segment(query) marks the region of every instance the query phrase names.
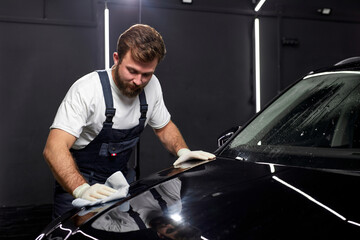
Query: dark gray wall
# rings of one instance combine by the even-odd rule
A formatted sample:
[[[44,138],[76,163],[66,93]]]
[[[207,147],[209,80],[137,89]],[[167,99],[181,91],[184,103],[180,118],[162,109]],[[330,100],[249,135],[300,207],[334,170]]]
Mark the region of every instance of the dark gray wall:
[[[2,130],[0,137],[1,164],[0,169],[0,205],[5,206],[51,203],[53,178],[41,155],[51,122],[61,101],[69,87],[76,79],[89,72],[104,67],[103,12],[105,2],[92,0],[39,0],[35,1],[15,0],[3,0],[0,4],[0,69],[1,99],[0,103]],[[216,137],[225,129],[235,125],[243,124],[255,114],[253,80],[253,23],[254,15],[252,1],[225,0],[196,0],[190,5],[183,5],[179,0],[142,0],[141,9],[138,1],[116,0],[107,2],[110,12],[110,50],[115,52],[117,36],[131,25],[140,22],[153,26],[163,35],[168,51],[166,58],[157,68],[156,73],[162,85],[166,104],[172,115],[173,120],[181,130],[191,149],[216,150]],[[344,58],[359,55],[359,14],[353,10],[360,5],[356,2],[348,0],[349,8],[327,18],[317,15],[315,10],[325,1],[312,1],[312,5],[302,8],[291,5],[286,1],[268,1],[260,14],[262,69],[262,105],[269,101],[280,91],[311,69],[331,64]],[[176,159],[162,148],[151,129],[147,128],[141,139],[141,163],[142,176],[169,166]],[[298,39],[299,46],[282,46],[282,37]]]
[[[283,90],[304,75],[312,70],[334,64],[346,58],[360,55],[360,45],[356,43],[360,41],[360,2],[355,0],[338,1],[334,0],[295,1],[279,0],[267,0],[259,14],[261,34],[261,45],[262,105],[266,104],[279,92]],[[330,15],[322,15],[317,11],[323,8],[329,8],[332,10]],[[289,44],[289,40],[297,42],[295,45]]]
[[[360,23],[318,21],[310,19],[303,20],[293,19],[284,19],[282,29],[283,27],[283,36],[291,38],[295,38],[299,41],[299,45],[295,47],[290,47],[282,46],[282,57],[283,61],[282,70],[282,83],[281,87],[285,87],[292,82],[294,77],[300,77],[315,68],[319,68],[336,63],[346,58],[352,57],[360,55],[360,45],[356,43],[360,41]],[[315,33],[316,37],[312,38],[308,37]]]
[[[179,127],[190,148],[211,151],[216,150],[216,140],[219,134],[228,128],[245,122],[254,113],[253,106],[248,102],[252,95],[251,90],[251,74],[250,70],[251,60],[251,37],[248,32],[252,25],[250,17],[230,14],[207,12],[186,11],[179,9],[150,8],[143,11],[143,22],[154,26],[162,33],[167,45],[168,54],[157,70],[157,74],[164,89],[164,97],[173,120]],[[167,166],[176,159],[164,151],[143,151],[141,156],[144,161],[150,161],[155,164],[150,164],[143,169],[144,174],[157,170],[161,166]],[[151,139],[155,137],[148,132],[143,136],[142,143],[150,149],[157,149],[158,142]]]
[[[95,5],[90,1],[80,1],[83,5],[87,4],[87,10],[78,11],[81,5],[77,7],[77,13],[73,10],[71,1],[66,1],[59,7],[60,1],[47,1],[45,6],[43,1],[15,1],[1,1],[0,35],[0,98],[1,124],[2,128],[0,138],[1,165],[0,170],[0,206],[10,206],[47,203],[51,201],[51,195],[53,178],[42,156],[42,150],[45,143],[49,128],[58,107],[67,90],[75,79],[90,71],[103,65],[99,53],[98,32],[96,19],[93,13]]]

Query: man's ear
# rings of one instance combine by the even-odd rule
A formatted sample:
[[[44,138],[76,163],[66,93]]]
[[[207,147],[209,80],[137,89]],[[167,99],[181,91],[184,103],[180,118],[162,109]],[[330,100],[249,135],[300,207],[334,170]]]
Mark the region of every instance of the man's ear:
[[[113,55],[114,65],[117,65],[119,61],[119,56],[117,52],[114,52]]]

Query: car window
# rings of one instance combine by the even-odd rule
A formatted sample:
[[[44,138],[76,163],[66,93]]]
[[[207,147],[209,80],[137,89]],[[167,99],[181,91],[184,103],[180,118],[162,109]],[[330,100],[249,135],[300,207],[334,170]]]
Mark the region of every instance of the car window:
[[[337,149],[360,149],[360,74],[356,72],[330,72],[306,77],[288,90],[260,114],[239,133],[225,148],[220,155],[234,157],[242,149],[255,146],[263,148],[267,146],[280,146]]]

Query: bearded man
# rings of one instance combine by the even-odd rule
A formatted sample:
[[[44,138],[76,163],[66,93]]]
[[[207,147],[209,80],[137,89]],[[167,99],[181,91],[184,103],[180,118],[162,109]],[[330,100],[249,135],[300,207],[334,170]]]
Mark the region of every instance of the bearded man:
[[[204,159],[210,159],[215,157],[213,154],[201,151],[191,151],[187,146],[179,130],[171,120],[171,117],[164,103],[160,84],[154,73],[159,62],[164,58],[166,51],[162,36],[153,28],[147,25],[135,24],[119,36],[117,47],[117,52],[113,53],[114,64],[111,69],[93,72],[86,75],[75,82],[68,91],[58,110],[50,130],[43,154],[56,180],[55,186],[53,218],[56,218],[72,208],[72,201],[76,198],[81,198],[92,201],[105,198],[113,194],[115,190],[104,185],[107,178],[117,171],[121,171],[125,177],[128,176],[127,164],[133,148],[138,143],[141,132],[147,124],[153,128],[155,133],[168,151],[179,157],[174,164],[180,163],[193,158]]]

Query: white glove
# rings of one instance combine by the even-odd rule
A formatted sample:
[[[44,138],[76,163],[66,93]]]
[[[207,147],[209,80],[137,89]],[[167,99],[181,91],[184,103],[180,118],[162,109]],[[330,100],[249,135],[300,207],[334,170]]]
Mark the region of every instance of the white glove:
[[[97,183],[91,186],[87,183],[85,183],[77,187],[73,192],[73,196],[76,198],[80,198],[85,199],[91,201],[96,201],[96,200],[105,198],[111,195],[116,192],[116,190],[107,186],[106,185]]]
[[[177,153],[178,158],[173,164],[173,165],[177,165],[192,159],[208,160],[215,159],[216,156],[214,154],[206,152],[200,150],[196,151],[192,151],[186,148],[181,148]]]

